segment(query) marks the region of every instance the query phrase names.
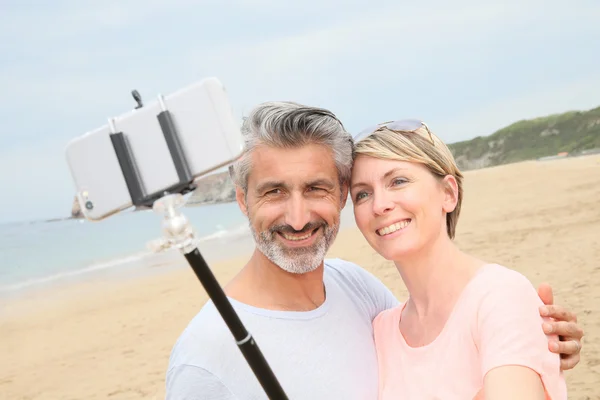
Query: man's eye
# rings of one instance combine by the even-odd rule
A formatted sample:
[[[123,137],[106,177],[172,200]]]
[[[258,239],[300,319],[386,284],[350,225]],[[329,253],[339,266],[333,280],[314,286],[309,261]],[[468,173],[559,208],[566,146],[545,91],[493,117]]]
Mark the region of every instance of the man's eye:
[[[321,191],[325,189],[318,187],[313,187],[315,186],[309,188],[310,191]]]
[[[264,194],[267,195],[280,194],[281,192],[281,190],[279,189],[273,189],[268,191]]]

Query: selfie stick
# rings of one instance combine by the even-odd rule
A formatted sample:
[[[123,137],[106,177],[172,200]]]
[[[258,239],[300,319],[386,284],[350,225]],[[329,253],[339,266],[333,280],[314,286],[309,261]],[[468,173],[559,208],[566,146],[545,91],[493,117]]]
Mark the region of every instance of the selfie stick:
[[[171,115],[165,106],[162,96],[158,96],[162,111],[157,116],[179,178],[179,183],[163,191],[147,195],[143,189],[142,181],[137,172],[133,155],[123,132],[117,132],[113,121],[109,119],[110,136],[134,205],[143,208],[151,207],[157,213],[163,215],[162,229],[166,240],[184,255],[234,337],[237,345],[269,398],[279,400],[287,400],[287,397],[251,334],[245,328],[196,245],[196,237],[188,220],[179,210],[186,204],[182,195],[196,189]],[[137,108],[142,107],[141,99],[135,90],[133,95],[138,104]]]

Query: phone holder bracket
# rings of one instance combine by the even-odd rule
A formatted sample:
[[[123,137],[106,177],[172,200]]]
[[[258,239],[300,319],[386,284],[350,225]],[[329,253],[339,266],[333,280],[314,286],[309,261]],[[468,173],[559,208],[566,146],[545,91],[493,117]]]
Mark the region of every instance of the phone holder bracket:
[[[116,131],[113,118],[109,119],[110,138],[122,171],[133,205],[139,208],[152,208],[154,202],[166,195],[178,193],[183,195],[196,189],[185,154],[174,123],[172,115],[166,107],[162,95],[158,95],[161,111],[157,117],[178,176],[179,182],[163,190],[153,193],[146,193],[139,173],[135,163],[135,158],[127,139],[126,133]],[[137,104],[136,109],[143,107],[142,98],[135,89],[132,94]]]
[[[163,216],[162,231],[163,229],[164,238],[170,246],[177,248],[181,253],[186,254],[190,253],[195,249],[197,245],[195,233],[188,219],[180,210],[185,204],[185,200],[181,194],[170,194],[162,197],[155,202],[153,206],[154,212]]]

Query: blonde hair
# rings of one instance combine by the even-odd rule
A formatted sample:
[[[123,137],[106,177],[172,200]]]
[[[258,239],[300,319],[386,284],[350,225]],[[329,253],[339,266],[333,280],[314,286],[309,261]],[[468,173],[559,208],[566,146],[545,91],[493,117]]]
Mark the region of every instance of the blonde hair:
[[[463,177],[449,148],[436,136],[423,126],[414,132],[405,132],[393,131],[386,128],[382,128],[364,139],[355,144],[354,158],[360,154],[376,158],[410,162],[423,164],[433,175],[441,179],[448,175],[452,175],[457,180],[458,198],[455,209],[446,216],[447,233],[452,240],[455,236],[456,228],[460,212],[463,195]]]

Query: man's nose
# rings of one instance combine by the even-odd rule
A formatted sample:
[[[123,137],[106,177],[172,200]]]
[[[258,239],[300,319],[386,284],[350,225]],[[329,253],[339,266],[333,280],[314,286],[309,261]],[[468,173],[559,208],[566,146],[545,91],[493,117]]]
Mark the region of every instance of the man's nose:
[[[302,195],[298,194],[294,194],[288,199],[288,203],[285,218],[285,222],[293,228],[298,231],[303,229],[308,222],[310,222],[310,213],[308,201],[304,199]]]
[[[387,213],[391,211],[395,208],[395,204],[393,200],[389,194],[384,190],[380,190],[373,193],[373,202],[372,200],[374,214],[378,215],[382,215]]]

